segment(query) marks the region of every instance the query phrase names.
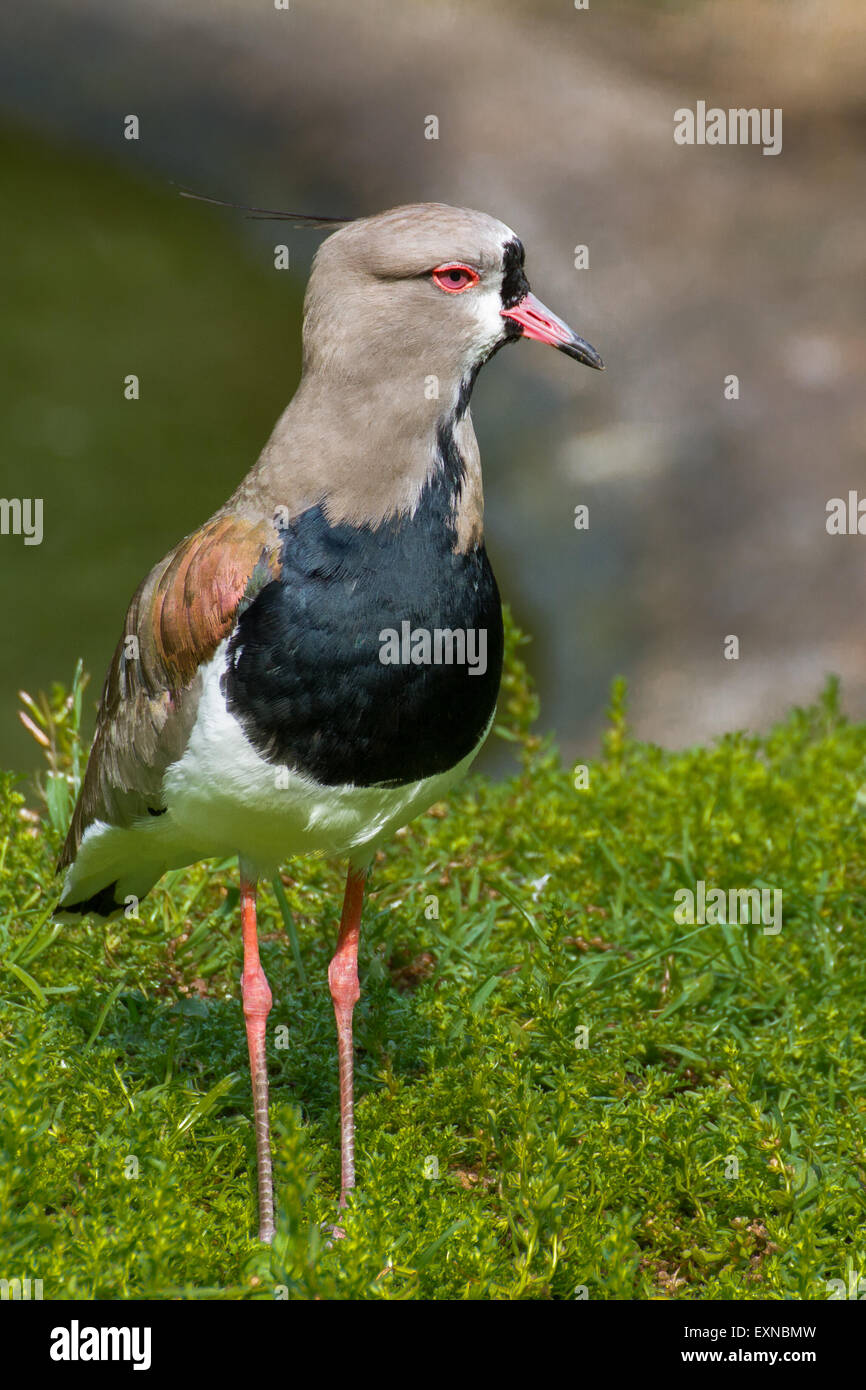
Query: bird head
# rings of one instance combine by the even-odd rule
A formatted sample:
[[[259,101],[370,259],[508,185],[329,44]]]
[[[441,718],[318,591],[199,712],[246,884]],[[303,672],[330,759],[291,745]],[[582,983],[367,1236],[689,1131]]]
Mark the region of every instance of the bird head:
[[[304,330],[305,368],[344,379],[394,380],[395,374],[435,381],[441,398],[453,393],[466,402],[478,369],[501,347],[522,337],[548,344],[592,368],[604,368],[598,352],[532,294],[524,270],[524,245],[505,223],[482,213],[440,204],[414,204],[348,223],[325,240],[317,252],[307,291]]]

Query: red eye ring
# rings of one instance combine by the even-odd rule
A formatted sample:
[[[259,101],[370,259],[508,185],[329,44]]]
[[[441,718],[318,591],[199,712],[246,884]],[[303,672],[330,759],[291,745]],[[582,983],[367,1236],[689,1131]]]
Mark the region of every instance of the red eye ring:
[[[435,284],[444,291],[452,294],[461,293],[479,283],[480,276],[473,268],[463,263],[455,262],[443,264],[432,271],[432,277]]]

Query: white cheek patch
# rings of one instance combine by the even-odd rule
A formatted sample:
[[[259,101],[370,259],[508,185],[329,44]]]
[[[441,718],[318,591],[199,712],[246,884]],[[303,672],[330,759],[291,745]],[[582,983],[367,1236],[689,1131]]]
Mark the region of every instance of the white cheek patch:
[[[475,319],[478,333],[467,356],[465,367],[473,366],[491,352],[496,345],[502,341],[505,331],[505,325],[502,314],[502,287],[504,271],[486,274],[484,286],[471,293]],[[504,258],[505,248],[517,239],[516,235],[505,223],[498,223],[501,229],[500,260]]]
[[[478,368],[502,342],[506,334],[506,324],[501,312],[502,306],[502,272],[487,272],[482,283],[466,293],[465,300],[468,313],[464,318],[462,332],[463,348],[460,374],[462,380],[473,377]]]
[[[473,305],[478,334],[473,343],[472,363],[476,362],[493,349],[503,336],[505,329],[505,324],[501,313],[502,303],[501,293],[502,277],[501,273],[489,278],[484,289],[473,292]]]

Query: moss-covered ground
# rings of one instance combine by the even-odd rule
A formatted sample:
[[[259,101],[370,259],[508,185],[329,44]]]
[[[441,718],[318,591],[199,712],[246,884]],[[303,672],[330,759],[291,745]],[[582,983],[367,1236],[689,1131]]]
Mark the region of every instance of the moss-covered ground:
[[[329,1245],[321,1226],[334,1218],[339,1177],[336,1051],[327,977],[344,869],[321,861],[292,862],[260,898],[261,955],[275,995],[268,1033],[279,1231],[270,1252],[255,1241],[255,1157],[242,1013],[236,865],[208,863],[165,877],[132,919],[53,925],[53,865],[83,754],[78,742],[82,682],[30,709],[52,760],[38,811],[26,808],[13,778],[3,784],[0,861],[0,1276],[42,1278],[45,1298],[239,1298],[674,1299],[827,1298],[827,1282],[865,1269],[866,1089],[863,825],[857,796],[866,778],[866,729],[842,719],[832,682],[815,708],[795,711],[765,738],[733,733],[711,746],[671,752],[631,740],[621,687],[615,687],[604,751],[583,777],[531,733],[535,706],[513,631],[497,732],[514,746],[514,775],[498,782],[475,778],[399,834],[378,856],[364,918],[361,1001],[356,1011],[358,1187],[344,1221],[346,1238]],[[782,891],[782,926],[677,923],[676,891],[708,886]]]

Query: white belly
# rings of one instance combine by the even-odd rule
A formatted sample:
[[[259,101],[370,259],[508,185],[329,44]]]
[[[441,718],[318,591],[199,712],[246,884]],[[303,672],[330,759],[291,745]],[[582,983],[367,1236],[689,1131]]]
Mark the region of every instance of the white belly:
[[[227,711],[219,680],[225,668],[225,642],[203,672],[203,690],[196,721],[183,757],[165,772],[164,792],[167,814],[158,820],[170,822],[176,838],[195,850],[194,858],[240,854],[262,873],[271,873],[289,856],[313,853],[349,857],[361,863],[369,859],[377,843],[438,800],[467,769],[483,743],[487,730],[475,749],[455,767],[441,774],[398,787],[323,786],[290,770],[265,761],[248,740],[236,718]]]
[[[115,899],[121,904],[129,893],[141,898],[165,871],[206,858],[239,855],[259,877],[271,877],[289,857],[310,854],[347,857],[360,866],[370,860],[377,844],[441,798],[467,770],[486,738],[489,724],[474,750],[449,771],[399,787],[322,786],[287,769],[264,761],[249,741],[237,720],[227,711],[220,687],[227,643],[223,643],[210,663],[202,670],[203,688],[195,722],[184,755],[167,769],[162,786],[166,812],[123,829],[97,820],[86,831],[76,860],[67,873],[62,902],[76,902],[116,882]]]

